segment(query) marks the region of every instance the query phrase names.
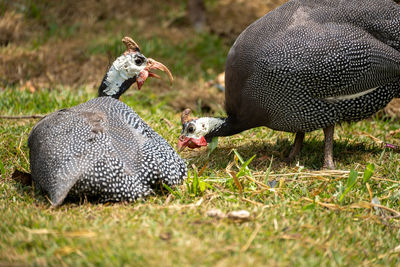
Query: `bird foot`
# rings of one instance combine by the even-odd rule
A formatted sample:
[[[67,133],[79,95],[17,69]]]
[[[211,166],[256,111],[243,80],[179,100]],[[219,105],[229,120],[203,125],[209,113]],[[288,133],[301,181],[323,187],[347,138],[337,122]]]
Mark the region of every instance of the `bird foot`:
[[[324,151],[324,163],[323,168],[332,170],[335,169],[335,165],[333,159],[333,140],[334,130],[334,126],[330,126],[323,129],[324,131],[325,138]]]
[[[295,156],[289,155],[289,156],[284,158],[283,161],[287,164],[289,164],[293,162],[295,158]]]
[[[325,159],[324,162],[323,169],[333,170],[337,168],[336,167],[332,159]]]
[[[292,148],[287,158],[284,159],[284,163],[285,162],[288,164],[292,163],[296,157],[300,152],[303,144],[304,136],[305,134],[302,132],[297,132],[296,135],[294,143]]]

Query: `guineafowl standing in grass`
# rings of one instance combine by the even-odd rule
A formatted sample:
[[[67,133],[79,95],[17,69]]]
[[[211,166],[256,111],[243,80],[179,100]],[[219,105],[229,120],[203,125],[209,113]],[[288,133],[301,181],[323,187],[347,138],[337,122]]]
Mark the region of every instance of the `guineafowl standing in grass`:
[[[149,194],[153,184],[160,182],[170,185],[175,185],[181,183],[186,175],[186,164],[168,143],[142,120],[131,108],[117,99],[124,92],[136,81],[139,89],[148,76],[157,76],[149,70],[154,69],[166,70],[172,80],[172,75],[164,65],[141,54],[138,45],[131,39],[126,36],[123,40],[128,48],[126,52],[115,60],[105,76],[99,89],[99,97],[74,107],[57,111],[45,117],[35,125],[30,134],[28,141],[30,152],[30,165],[33,182],[47,193],[53,205],[60,205],[67,196],[95,198],[102,202],[111,201],[131,201]]]
[[[325,136],[324,167],[334,169],[333,152],[333,137],[335,124],[345,121],[354,121],[366,118],[383,108],[395,97],[400,97],[400,6],[391,0],[292,0],[256,21],[244,30],[236,40],[228,55],[225,72],[226,87],[225,96],[227,118],[200,118],[196,120],[188,120],[188,111],[183,112],[183,131],[178,143],[179,148],[189,147],[194,148],[206,145],[214,136],[229,136],[254,127],[266,126],[275,130],[297,133],[294,144],[287,160],[292,160],[300,152],[305,133],[323,128]]]

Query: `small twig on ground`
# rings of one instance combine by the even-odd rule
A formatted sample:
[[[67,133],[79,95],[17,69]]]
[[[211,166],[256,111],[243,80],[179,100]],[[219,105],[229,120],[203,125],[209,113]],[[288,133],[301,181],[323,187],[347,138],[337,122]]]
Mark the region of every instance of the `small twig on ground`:
[[[367,181],[366,185],[369,195],[370,199],[370,203],[371,201],[372,203],[373,195],[372,191],[368,182]]]
[[[260,230],[262,225],[257,223],[256,228],[251,235],[246,243],[241,249],[241,250],[239,251],[244,252],[248,249],[255,238]]]
[[[391,136],[395,135],[399,133],[400,133],[400,129],[395,130],[391,131],[389,133],[390,137]]]
[[[158,209],[176,209],[178,210],[188,208],[194,208],[198,207],[202,204],[203,200],[202,198],[195,203],[183,205],[177,205],[179,204],[171,205],[161,205],[154,208]]]
[[[326,203],[318,201],[316,201],[306,197],[304,197],[301,199],[309,202],[312,202],[324,207],[328,208],[329,209],[338,210],[342,209],[339,205],[330,203]]]
[[[360,203],[355,203],[351,205],[350,204],[350,208],[368,208],[375,207],[383,209],[388,211],[394,214],[394,216],[399,216],[400,214],[400,212],[396,210],[390,208],[383,205],[371,203],[365,202],[358,202]]]
[[[388,211],[394,214],[396,217],[400,215],[400,212],[396,210],[390,208],[383,205],[365,202],[361,202],[350,204],[352,205],[345,207],[347,206],[340,207],[339,205],[330,203],[325,203],[318,201],[313,200],[309,198],[303,197],[302,199],[309,202],[313,202],[324,207],[332,209],[340,209],[342,210],[348,208],[352,209],[359,208],[369,209],[373,207],[375,207],[383,209]]]
[[[265,205],[259,202],[254,201],[243,197],[242,196],[241,200],[252,204],[254,205],[263,207]]]
[[[398,150],[399,148],[399,146],[393,144],[387,143],[375,137],[368,133],[364,132],[362,132],[362,134],[370,138],[378,144],[384,147],[390,148],[394,150]],[[395,133],[396,135],[396,132]]]
[[[245,178],[255,183],[261,187],[268,189],[271,189],[271,187],[267,185],[252,178],[248,176],[245,176]]]
[[[45,115],[22,115],[14,116],[4,115],[0,115],[0,119],[39,119],[45,117]]]
[[[316,179],[324,181],[333,182],[338,180],[345,179],[347,178],[350,171],[344,170],[326,170],[322,171],[305,172],[299,173],[273,173],[269,174],[269,177],[281,177],[287,180],[292,180],[292,178],[284,178],[288,176],[293,176],[297,175],[297,179]],[[400,181],[384,178],[378,177],[374,176],[370,178],[371,180],[382,181],[390,182],[395,183],[400,183]],[[252,176],[259,177],[263,177],[266,175],[262,174],[258,175],[259,174],[256,174]],[[330,177],[334,177],[336,179],[331,179],[325,178],[322,176]],[[358,175],[362,175],[362,172],[361,174]]]

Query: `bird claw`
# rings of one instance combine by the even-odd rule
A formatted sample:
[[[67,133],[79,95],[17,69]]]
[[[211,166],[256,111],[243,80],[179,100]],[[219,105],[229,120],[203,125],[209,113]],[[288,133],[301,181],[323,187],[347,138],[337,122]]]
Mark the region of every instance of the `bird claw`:
[[[325,159],[324,162],[323,169],[334,170],[336,169],[336,167],[332,159]]]

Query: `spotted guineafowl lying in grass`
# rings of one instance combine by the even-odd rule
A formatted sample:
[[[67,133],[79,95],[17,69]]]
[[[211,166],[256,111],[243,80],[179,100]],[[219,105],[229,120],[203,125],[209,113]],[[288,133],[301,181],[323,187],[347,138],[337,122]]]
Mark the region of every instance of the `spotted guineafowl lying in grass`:
[[[395,97],[400,97],[400,6],[391,0],[292,0],[256,21],[241,33],[228,54],[225,72],[226,87],[225,96],[227,118],[203,118],[187,121],[187,110],[183,117],[183,130],[177,146],[183,148],[187,146],[193,148],[206,145],[214,136],[229,136],[254,127],[265,126],[276,130],[296,133],[295,142],[287,160],[292,160],[300,151],[304,137],[304,133],[323,128],[325,136],[324,167],[334,168],[332,152],[334,125],[341,122],[360,120],[370,116],[387,105]]]
[[[53,205],[61,205],[66,196],[95,198],[102,202],[111,201],[131,201],[147,195],[151,192],[151,184],[162,182],[168,185],[173,185],[181,183],[186,175],[186,164],[168,143],[151,128],[129,107],[117,99],[125,91],[136,81],[139,88],[148,76],[157,76],[149,71],[153,69],[166,70],[172,80],[172,76],[166,67],[157,61],[144,57],[132,39],[126,37],[122,39],[129,49],[124,54],[116,59],[107,73],[99,89],[99,97],[74,107],[57,111],[45,117],[35,125],[30,134],[28,141],[30,152],[30,164],[32,176],[34,183],[48,194]]]

